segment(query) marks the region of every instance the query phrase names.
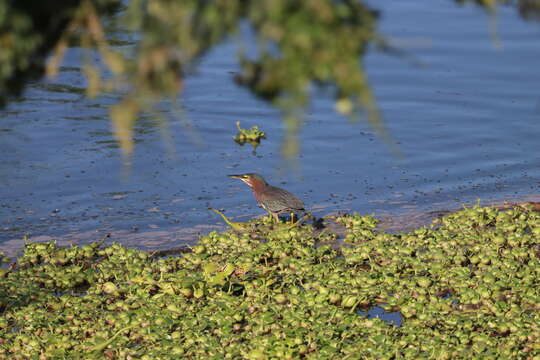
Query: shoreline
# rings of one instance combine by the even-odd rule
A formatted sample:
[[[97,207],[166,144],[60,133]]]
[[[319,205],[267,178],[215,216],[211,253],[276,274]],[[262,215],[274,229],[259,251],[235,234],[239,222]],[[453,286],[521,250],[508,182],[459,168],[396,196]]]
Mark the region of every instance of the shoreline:
[[[48,235],[44,234],[29,237],[25,242],[46,242],[55,241],[62,246],[84,245],[92,242],[99,241],[104,238],[110,239],[126,246],[148,251],[165,251],[187,245],[191,246],[196,245],[200,237],[212,231],[226,231],[229,227],[216,216],[217,221],[211,224],[200,224],[193,227],[169,227],[169,229],[150,229],[143,231],[139,230],[135,231],[127,229],[113,229],[109,228],[70,232],[59,235]],[[408,232],[431,224],[442,216],[456,212],[475,205],[474,203],[465,203],[460,206],[445,208],[425,210],[410,206],[397,212],[383,211],[374,216],[379,220],[379,230],[392,233]],[[531,204],[540,208],[540,195],[529,195],[516,198],[511,201],[506,199],[500,200],[486,200],[479,203],[484,207],[508,208],[525,204]],[[24,239],[13,238],[0,243],[0,251],[10,258],[14,258],[21,254],[24,249]],[[241,219],[246,221],[262,218],[267,215],[252,215],[247,214],[231,218],[235,220]],[[352,209],[344,209],[326,213],[322,218],[331,218],[343,213],[352,213]],[[326,207],[315,208],[314,214],[325,213]],[[344,229],[333,229],[342,235]]]

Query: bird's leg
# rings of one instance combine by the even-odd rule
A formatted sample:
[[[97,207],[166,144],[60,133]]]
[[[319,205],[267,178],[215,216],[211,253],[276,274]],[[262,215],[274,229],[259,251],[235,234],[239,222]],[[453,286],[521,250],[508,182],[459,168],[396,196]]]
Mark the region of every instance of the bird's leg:
[[[278,213],[271,213],[272,216],[276,223],[277,224],[279,224],[279,217]]]
[[[290,225],[293,225],[295,221],[295,214],[296,213],[292,212],[290,214]]]

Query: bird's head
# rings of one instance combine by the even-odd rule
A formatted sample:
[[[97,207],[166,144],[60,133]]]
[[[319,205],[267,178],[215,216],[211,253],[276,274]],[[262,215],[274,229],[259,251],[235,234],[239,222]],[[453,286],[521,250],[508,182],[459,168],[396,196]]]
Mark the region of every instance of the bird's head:
[[[249,173],[245,174],[233,175],[228,175],[228,177],[233,178],[238,178],[249,186],[253,188],[253,187],[266,186],[267,184],[263,177],[261,175],[254,173]]]

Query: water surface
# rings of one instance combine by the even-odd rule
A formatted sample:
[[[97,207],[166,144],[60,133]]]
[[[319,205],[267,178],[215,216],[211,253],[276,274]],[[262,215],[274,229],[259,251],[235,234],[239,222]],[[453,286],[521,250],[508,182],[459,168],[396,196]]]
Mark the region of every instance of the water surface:
[[[459,7],[450,1],[436,1],[427,6],[424,1],[378,1],[373,5],[383,12],[379,30],[408,55],[400,58],[371,49],[363,60],[389,133],[401,155],[397,155],[365,122],[353,124],[333,111],[333,100],[320,90],[308,110],[300,137],[302,143],[298,169],[289,168],[281,156],[283,128],[279,112],[234,84],[233,77],[239,69],[234,58],[237,44],[232,39],[214,48],[187,79],[179,106],[163,103],[156,114],[145,115],[137,125],[135,154],[130,169],[122,167],[122,158],[111,131],[107,110],[118,98],[112,94],[89,100],[84,95],[85,81],[79,67],[79,48],[69,50],[58,78],[31,84],[22,96],[0,111],[0,187],[0,250],[20,250],[25,233],[32,240],[56,239],[65,244],[98,240],[110,232],[114,240],[143,248],[168,248],[196,241],[198,235],[222,226],[220,219],[206,208],[213,206],[240,220],[262,214],[246,186],[225,176],[230,173],[261,172],[271,184],[282,186],[301,197],[319,216],[342,210],[386,216],[455,208],[481,200],[485,202],[528,197],[538,194],[540,171],[539,161],[540,75],[536,68],[540,54],[540,24],[523,22],[513,7],[501,7],[497,14],[496,41],[491,20],[478,6]],[[235,121],[241,121],[243,127],[258,125],[269,135],[253,156],[250,146],[239,147],[232,139],[236,132]]]

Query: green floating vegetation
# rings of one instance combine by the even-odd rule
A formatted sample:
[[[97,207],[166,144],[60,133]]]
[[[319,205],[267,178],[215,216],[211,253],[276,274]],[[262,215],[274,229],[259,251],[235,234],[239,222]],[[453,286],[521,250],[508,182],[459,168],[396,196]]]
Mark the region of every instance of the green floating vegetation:
[[[240,121],[237,121],[236,124],[238,131],[235,137],[234,136],[234,141],[238,144],[242,146],[247,143],[253,146],[254,149],[259,146],[262,139],[266,139],[266,135],[265,132],[261,131],[258,126],[254,126],[249,129],[244,129],[240,127]]]
[[[105,247],[97,243],[79,247],[61,248],[52,243],[28,244],[15,269],[5,270],[0,279],[0,359],[298,359],[472,359],[487,358],[537,359],[540,355],[540,214],[523,208],[500,211],[490,208],[474,207],[443,218],[436,225],[401,234],[379,233],[374,218],[354,215],[340,217],[335,220],[347,228],[346,238],[340,248],[323,242],[330,235],[305,224],[292,228],[273,228],[258,220],[252,221],[248,231],[213,233],[202,237],[191,253],[175,257],[157,258],[146,252],[115,244]],[[401,327],[360,313],[376,306],[391,312],[399,311],[403,317]]]

